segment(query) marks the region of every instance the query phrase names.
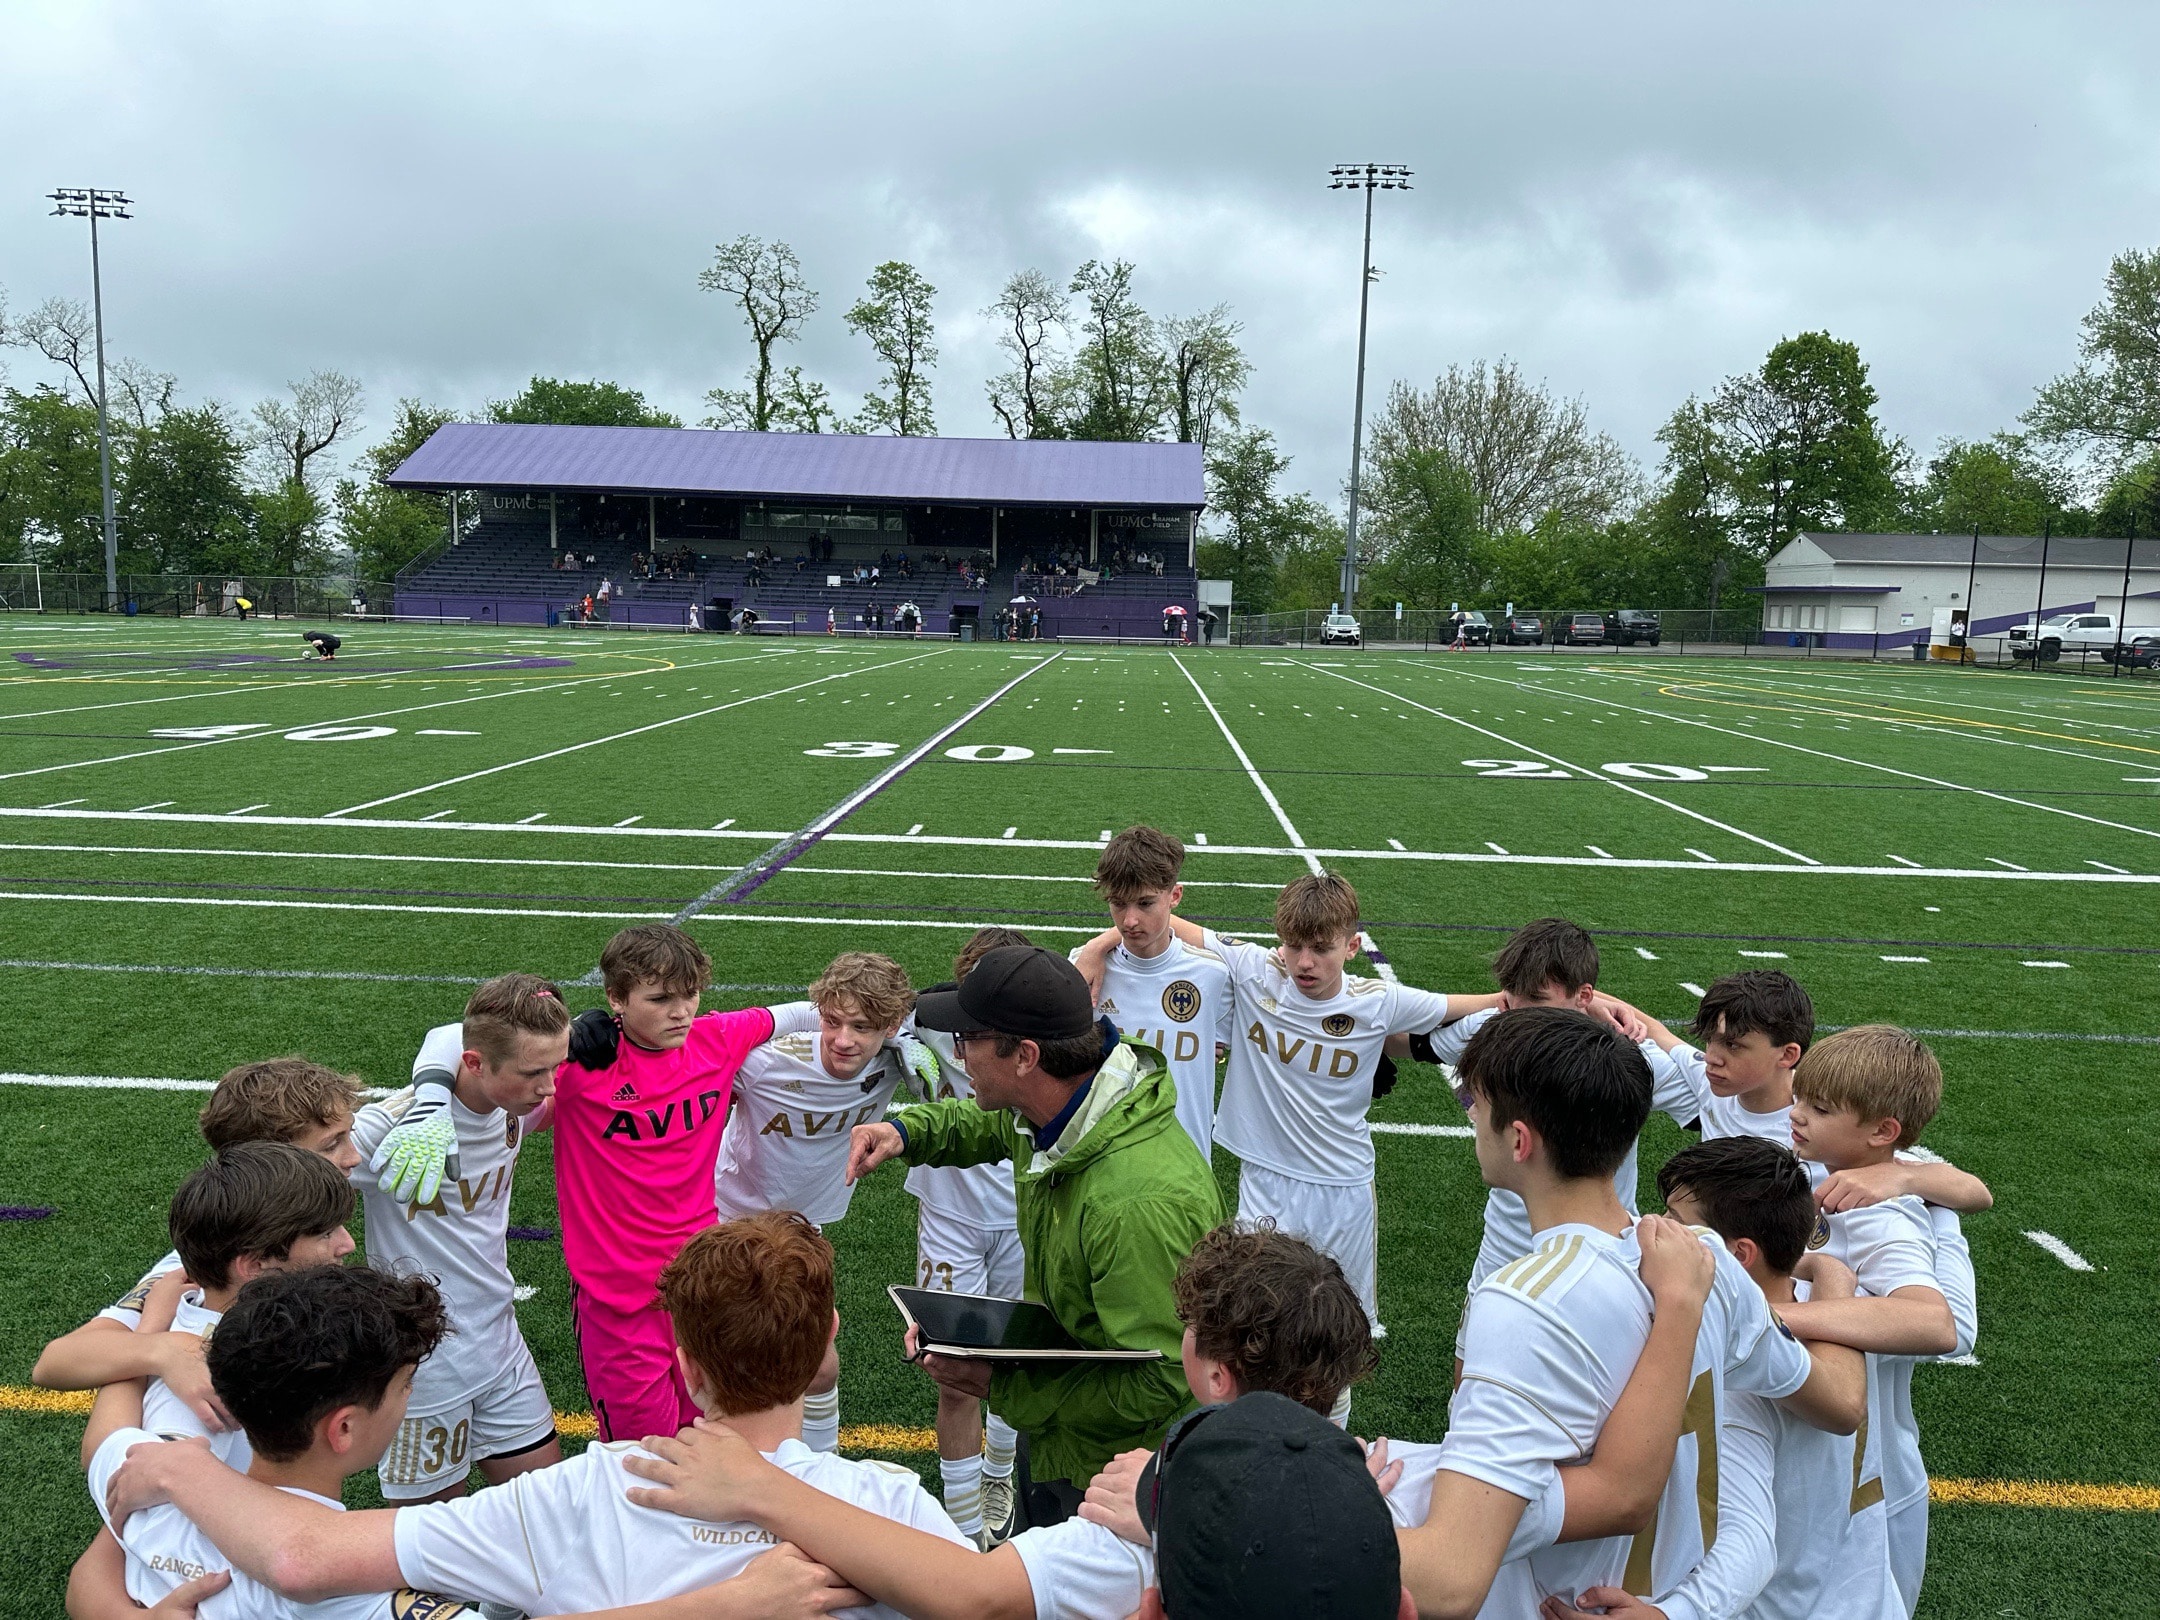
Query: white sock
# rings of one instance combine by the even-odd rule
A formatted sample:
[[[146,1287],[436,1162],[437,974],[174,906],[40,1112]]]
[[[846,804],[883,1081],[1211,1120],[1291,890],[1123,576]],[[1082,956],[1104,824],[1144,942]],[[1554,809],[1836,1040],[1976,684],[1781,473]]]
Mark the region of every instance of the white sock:
[[[1014,1471],[1017,1442],[1017,1432],[993,1413],[989,1413],[986,1421],[987,1443],[983,1466],[984,1476],[1002,1479],[1009,1478]]]
[[[814,1451],[837,1452],[839,1444],[839,1395],[836,1387],[822,1394],[812,1393],[805,1397],[803,1428],[803,1442]]]
[[[1330,1419],[1336,1426],[1346,1428],[1351,1406],[1351,1390],[1346,1387],[1341,1393],[1329,1412]]]
[[[948,1514],[962,1534],[978,1536],[983,1529],[981,1484],[983,1469],[982,1459],[978,1456],[959,1459],[940,1458],[943,1503]]]

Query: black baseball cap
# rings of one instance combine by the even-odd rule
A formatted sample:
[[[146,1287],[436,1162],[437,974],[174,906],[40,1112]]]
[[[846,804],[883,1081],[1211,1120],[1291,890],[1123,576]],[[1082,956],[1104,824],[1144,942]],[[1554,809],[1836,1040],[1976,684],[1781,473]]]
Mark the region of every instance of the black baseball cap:
[[[915,1021],[926,1028],[955,1033],[992,1032],[1040,1041],[1073,1038],[1093,1030],[1096,1019],[1085,978],[1064,956],[1037,946],[1004,946],[985,953],[956,989],[926,991],[916,999]]]
[[[1153,1538],[1163,1609],[1170,1620],[1395,1620],[1401,1600],[1400,1557],[1393,1520],[1357,1441],[1325,1418],[1281,1394],[1262,1391],[1192,1414],[1173,1427],[1157,1455],[1145,1467],[1137,1490],[1139,1516]]]

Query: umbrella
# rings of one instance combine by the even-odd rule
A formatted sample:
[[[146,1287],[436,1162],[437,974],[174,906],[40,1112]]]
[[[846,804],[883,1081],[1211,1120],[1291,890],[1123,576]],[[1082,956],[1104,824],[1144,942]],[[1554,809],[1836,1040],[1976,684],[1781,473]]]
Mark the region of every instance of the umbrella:
[[[1173,604],[1164,609],[1166,615],[1188,616],[1187,609],[1182,606]]]
[[[1025,595],[1018,595],[1010,599],[1009,605],[1032,605],[1036,602],[1035,598]]]

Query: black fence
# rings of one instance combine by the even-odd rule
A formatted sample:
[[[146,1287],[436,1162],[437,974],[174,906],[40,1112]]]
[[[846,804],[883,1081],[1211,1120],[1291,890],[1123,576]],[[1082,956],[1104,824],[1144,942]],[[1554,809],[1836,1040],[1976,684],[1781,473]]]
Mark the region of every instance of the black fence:
[[[1605,629],[1602,643],[1685,648],[1717,646],[1745,648],[1762,642],[1761,604],[1751,599],[1739,607],[1714,609],[1657,609],[1655,634],[1645,628]],[[1450,610],[1404,609],[1398,619],[1392,607],[1356,613],[1361,639],[1365,644],[1433,649],[1453,646],[1455,633]],[[1226,639],[1233,645],[1309,647],[1340,644],[1322,636],[1326,610],[1312,609],[1272,614],[1232,614]],[[1580,610],[1541,611],[1522,608],[1513,617],[1518,630],[1511,642],[1505,615],[1488,613],[1488,625],[1473,629],[1466,645],[1475,650],[1567,645],[1571,620]],[[1793,650],[1800,650],[1807,638],[1796,634]],[[1884,646],[1897,645],[1898,637],[1887,637]],[[1538,622],[1534,634],[1526,628],[1531,619]]]
[[[118,581],[118,604],[109,608],[104,575],[8,568],[0,570],[0,611],[81,614],[117,613],[145,617],[264,618],[317,620],[389,614],[395,589],[389,582],[328,578],[240,576],[120,575]]]

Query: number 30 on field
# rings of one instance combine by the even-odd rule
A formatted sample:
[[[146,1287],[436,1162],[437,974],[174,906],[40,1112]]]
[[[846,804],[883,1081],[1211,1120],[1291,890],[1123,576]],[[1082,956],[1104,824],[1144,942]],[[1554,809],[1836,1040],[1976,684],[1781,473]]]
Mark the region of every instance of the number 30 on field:
[[[1461,763],[1486,778],[1535,779],[1571,779],[1574,773],[1542,760],[1510,759],[1467,759]],[[1708,780],[1708,773],[1691,767],[1670,764],[1635,762],[1613,762],[1601,766],[1602,771],[1612,776],[1641,780],[1676,782]]]

